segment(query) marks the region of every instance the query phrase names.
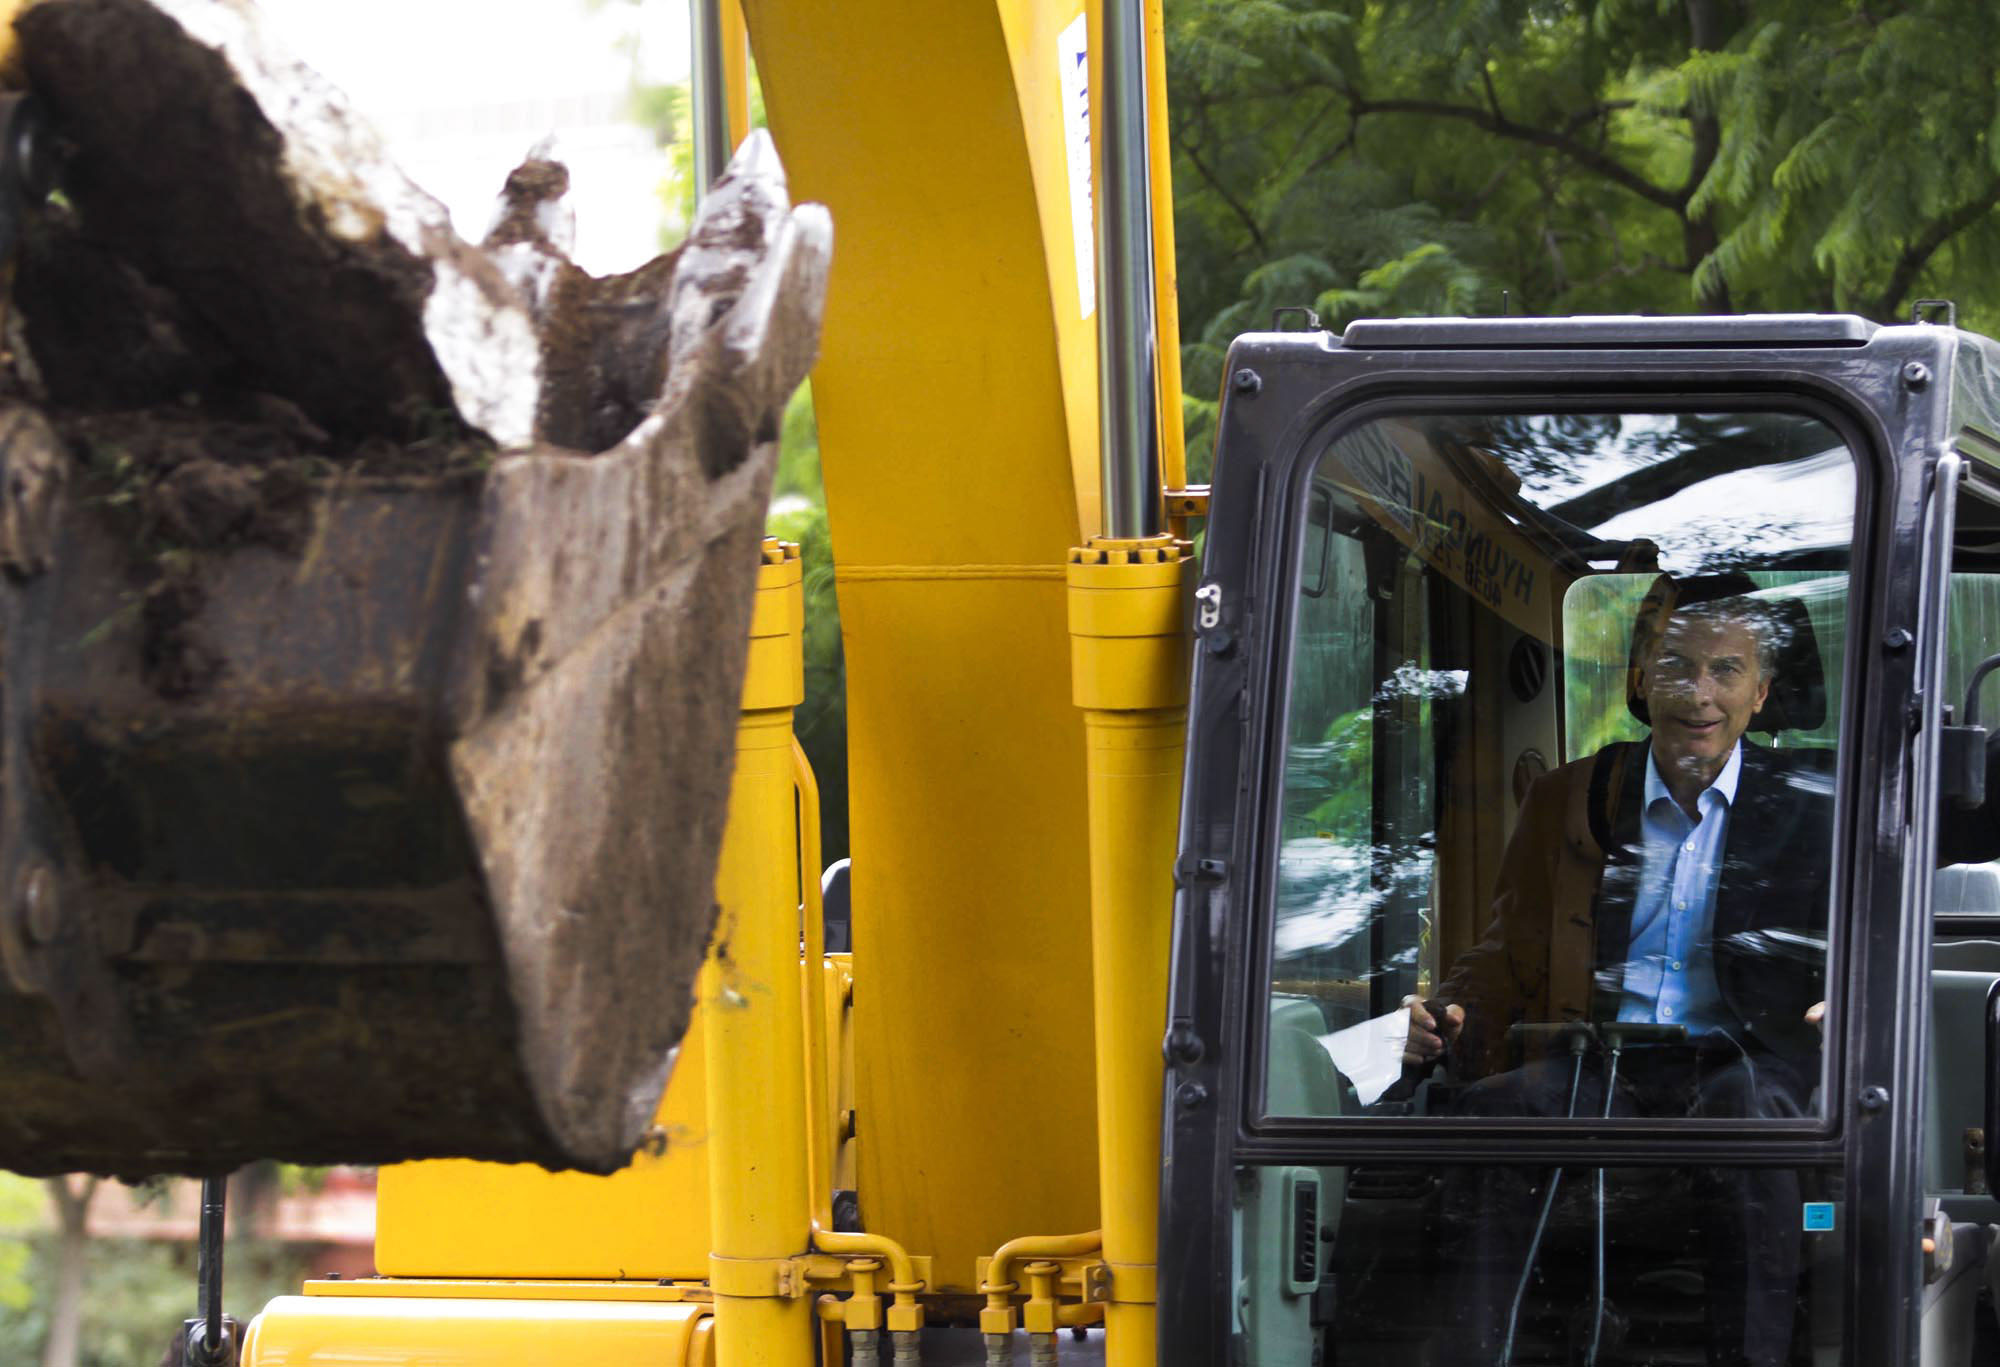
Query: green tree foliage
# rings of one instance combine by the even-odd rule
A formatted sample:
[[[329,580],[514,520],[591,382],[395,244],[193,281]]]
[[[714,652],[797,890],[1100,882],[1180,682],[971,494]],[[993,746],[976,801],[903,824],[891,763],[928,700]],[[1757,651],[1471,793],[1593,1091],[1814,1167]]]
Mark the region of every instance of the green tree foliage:
[[[1969,326],[2000,326],[2000,274],[1984,267],[2000,249],[1999,8],[1978,0],[1347,0],[1168,0],[1169,84],[1191,461],[1205,463],[1226,344],[1283,305],[1313,305],[1331,326],[1362,315],[1499,313],[1504,290],[1518,313],[1852,310],[1885,321],[1903,318],[1917,297],[1952,296]]]
[[[155,1367],[184,1320],[196,1312],[195,1256],[192,1244],[94,1238],[88,1246],[79,1367]],[[301,1247],[268,1241],[231,1238],[226,1255],[225,1309],[246,1322],[276,1296],[294,1293],[314,1269]],[[48,1329],[46,1294],[39,1293],[18,1306],[0,1302],[0,1362],[25,1366],[38,1362]],[[41,1289],[54,1281],[55,1240],[52,1235],[38,1235],[27,1241],[29,1284]]]
[[[156,1367],[165,1346],[196,1307],[195,1254],[193,1243],[92,1237],[83,1245],[83,1288],[76,1360],[80,1367]],[[42,1362],[56,1302],[62,1252],[48,1183],[0,1172],[0,1363],[25,1365]],[[246,1322],[275,1296],[293,1293],[312,1270],[309,1247],[232,1235],[226,1247],[225,1308]],[[271,1193],[314,1187],[324,1179],[324,1170],[260,1163],[258,1176]],[[140,1204],[164,1204],[181,1179],[155,1178],[133,1189]],[[231,1200],[240,1216],[254,1206],[257,1190],[240,1172],[231,1182]]]
[[[657,144],[669,152],[670,170],[657,192],[669,211],[662,245],[669,247],[678,242],[693,218],[695,198],[690,84],[685,81],[662,85],[634,84],[627,99],[629,119],[651,131]],[[750,127],[767,127],[761,86],[753,64],[749,72]]]
[[[34,1298],[34,1286],[30,1273],[31,1251],[27,1233],[37,1227],[44,1202],[43,1192],[37,1181],[0,1171],[0,1323],[27,1310]]]

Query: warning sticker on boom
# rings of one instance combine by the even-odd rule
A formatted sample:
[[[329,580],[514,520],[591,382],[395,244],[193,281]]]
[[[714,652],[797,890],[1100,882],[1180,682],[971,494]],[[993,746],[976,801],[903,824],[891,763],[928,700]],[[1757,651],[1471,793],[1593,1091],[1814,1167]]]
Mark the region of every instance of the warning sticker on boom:
[[[1095,254],[1091,166],[1087,20],[1082,13],[1058,35],[1059,78],[1064,110],[1064,139],[1080,317],[1089,319],[1095,311]]]

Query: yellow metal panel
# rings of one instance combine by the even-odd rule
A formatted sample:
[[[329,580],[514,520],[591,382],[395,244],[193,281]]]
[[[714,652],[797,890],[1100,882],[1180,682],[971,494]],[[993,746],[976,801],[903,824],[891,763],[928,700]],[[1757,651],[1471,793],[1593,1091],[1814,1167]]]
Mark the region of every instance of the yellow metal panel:
[[[752,0],[745,7],[772,128],[796,201],[819,200],[832,210],[837,240],[814,390],[837,558],[844,564],[1060,563],[1080,528],[1057,328],[1087,339],[1089,326],[1076,315],[1065,174],[1060,171],[1061,103],[1051,83],[1024,117],[1000,11],[974,0],[940,6],[928,0],[855,0],[835,6]],[[1077,376],[1075,401],[1094,405],[1077,433],[1095,432],[1093,367]],[[1041,208],[1064,216],[1045,235]],[[1044,148],[1040,176],[1030,161],[1030,144]],[[1060,261],[1048,257],[1044,240],[1062,242]],[[1058,67],[1052,42],[1046,56],[1050,83]]]
[[[696,1343],[696,1325],[710,1315],[708,1307],[695,1304],[609,1302],[605,1301],[299,1297],[273,1299],[247,1331],[242,1360],[244,1367],[528,1367],[639,1367],[679,1367],[692,1362],[691,1349],[704,1350],[705,1342]]]
[[[1186,485],[1186,453],[1183,414],[1177,281],[1177,259],[1171,171],[1172,150],[1168,112],[1163,7],[1162,0],[1145,0],[1145,18],[1149,165],[1155,276],[1155,300],[1162,479],[1169,489]]]
[[[739,146],[750,130],[749,82],[747,38],[740,0],[721,0],[719,7],[719,27],[723,58],[726,112],[728,120],[727,141],[732,151]]]
[[[941,1289],[974,1290],[975,1259],[1020,1232],[1096,1225],[1083,726],[1069,698],[1062,564],[1095,512],[1094,369],[1075,291],[1056,35],[1078,6],[875,0],[819,5],[747,0],[746,11],[772,128],[796,198],[828,204],[838,237],[815,393],[846,648],[856,1003],[852,1017],[861,1202],[867,1226],[933,1257]]]
[[[1079,718],[1066,693],[1043,685],[1068,677],[1062,581],[1052,576],[1038,580],[840,583],[848,653],[850,752],[878,757],[850,771],[851,803],[888,827],[873,834],[857,821],[852,889],[857,987],[852,1014],[861,1204],[867,1225],[934,1257],[943,1288],[976,1291],[976,1259],[1021,1232],[1094,1226],[1096,1199],[1084,791],[1080,760],[1049,742],[1078,736]],[[931,644],[927,659],[905,663],[891,645],[909,632]]]
[[[1098,396],[1094,300],[1080,294],[1074,235],[1080,208],[1088,215],[1088,197],[1079,204],[1070,192],[1066,124],[1073,119],[1087,125],[1087,118],[1065,104],[1062,76],[1062,35],[1085,17],[1081,0],[998,0],[1021,114],[1021,125],[1037,203],[1067,427],[1071,473],[1080,529],[1086,534],[1100,529],[1101,482],[1098,458]]]
[[[827,1046],[826,1093],[836,1136],[846,1135],[845,1119],[851,1116],[855,1105],[853,1083],[855,1069],[851,1026],[852,956],[846,953],[824,955],[823,969],[825,988],[823,1000]],[[832,1149],[831,1187],[852,1190],[858,1188],[857,1145],[852,1138],[838,1138]]]
[[[610,1301],[662,1303],[709,1303],[713,1298],[708,1286],[692,1282],[575,1280],[404,1278],[373,1277],[353,1279],[312,1279],[304,1283],[303,1295],[355,1299],[391,1297],[432,1299],[563,1300]]]
[[[629,1168],[608,1177],[551,1173],[535,1165],[506,1165],[455,1160],[402,1164],[381,1169],[378,1184],[376,1266],[388,1276],[558,1278],[700,1278],[706,1275],[709,1246],[708,1179],[704,1146],[706,1069],[700,1010],[695,1011],[655,1122],[664,1136],[665,1152],[656,1155],[642,1150]]]

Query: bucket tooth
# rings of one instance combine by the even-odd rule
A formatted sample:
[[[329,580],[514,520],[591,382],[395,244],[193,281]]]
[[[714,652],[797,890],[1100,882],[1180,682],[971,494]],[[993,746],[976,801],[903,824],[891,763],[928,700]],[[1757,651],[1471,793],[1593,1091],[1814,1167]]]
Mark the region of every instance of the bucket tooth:
[[[676,282],[665,388],[633,430],[595,455],[533,443],[454,474],[330,479],[305,493],[296,544],[244,542],[183,555],[136,586],[132,537],[75,479],[36,483],[34,508],[0,508],[0,1064],[0,1167],[23,1172],[220,1172],[254,1159],[376,1163],[450,1155],[607,1172],[628,1161],[656,1110],[708,938],[778,414],[814,357],[831,239],[823,211],[791,208],[767,147],[703,205],[703,218],[757,212],[771,219],[739,270]],[[16,458],[0,439],[0,490]]]

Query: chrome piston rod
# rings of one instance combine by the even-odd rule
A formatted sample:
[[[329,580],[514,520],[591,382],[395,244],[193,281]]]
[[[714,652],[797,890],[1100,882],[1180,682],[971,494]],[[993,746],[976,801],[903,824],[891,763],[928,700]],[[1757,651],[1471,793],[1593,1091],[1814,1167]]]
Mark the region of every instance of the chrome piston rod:
[[[696,200],[700,200],[727,166],[731,152],[728,122],[720,0],[690,0],[691,65],[690,88],[694,172]]]
[[[1101,110],[1096,132],[1101,142],[1099,184],[1095,193],[1098,369],[1099,376],[1102,520],[1107,537],[1136,538],[1157,534],[1162,527],[1153,246],[1150,192],[1143,0],[1103,0],[1101,88],[1091,96]]]

